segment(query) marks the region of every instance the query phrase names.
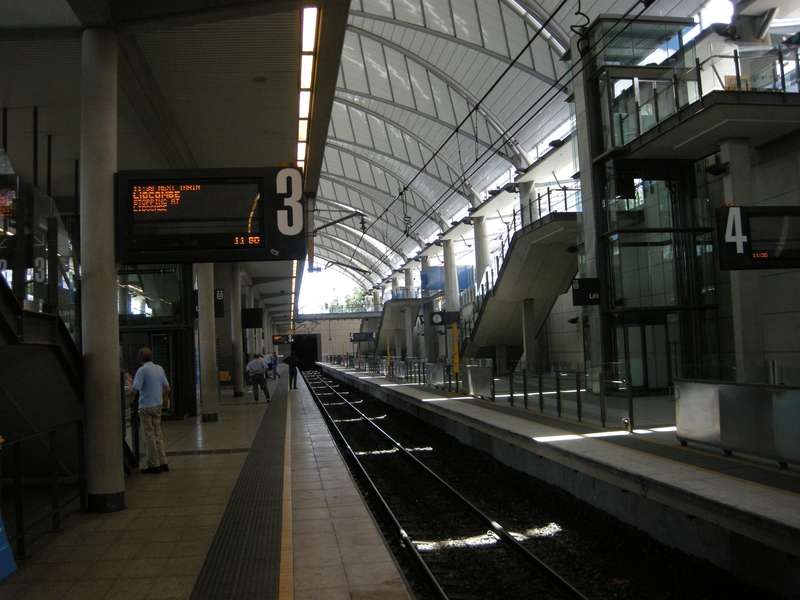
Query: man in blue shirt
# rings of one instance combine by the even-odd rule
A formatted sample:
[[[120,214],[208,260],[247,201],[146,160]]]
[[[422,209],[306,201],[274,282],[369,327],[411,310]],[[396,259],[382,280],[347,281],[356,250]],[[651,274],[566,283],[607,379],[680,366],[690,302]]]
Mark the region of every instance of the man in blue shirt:
[[[255,354],[253,360],[248,363],[246,367],[253,389],[254,401],[257,403],[259,399],[259,386],[263,391],[268,404],[270,402],[270,394],[267,386],[266,373],[268,369],[268,365],[261,354]]]
[[[134,391],[138,400],[139,414],[145,439],[145,447],[148,467],[140,471],[144,474],[154,474],[169,471],[166,458],[161,427],[161,418],[162,408],[167,406],[170,391],[170,387],[162,367],[152,362],[152,352],[149,348],[145,347],[139,350],[138,357],[142,366],[137,370],[131,387]]]

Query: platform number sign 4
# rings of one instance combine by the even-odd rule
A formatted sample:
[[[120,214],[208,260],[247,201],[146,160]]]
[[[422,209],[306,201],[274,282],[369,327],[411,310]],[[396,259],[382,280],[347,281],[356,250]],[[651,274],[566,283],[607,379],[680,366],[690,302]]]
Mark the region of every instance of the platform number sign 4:
[[[740,207],[729,207],[724,239],[725,243],[734,243],[736,246],[736,253],[742,255],[745,251],[744,243],[748,241],[748,237],[743,232],[741,211]]]
[[[721,270],[779,269],[800,268],[800,207],[792,206],[781,207],[771,206],[724,206],[716,210],[719,261]]]

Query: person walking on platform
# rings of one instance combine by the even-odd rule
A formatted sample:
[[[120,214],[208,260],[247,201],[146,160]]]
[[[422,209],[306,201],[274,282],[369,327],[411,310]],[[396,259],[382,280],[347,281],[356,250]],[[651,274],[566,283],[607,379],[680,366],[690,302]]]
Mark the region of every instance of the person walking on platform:
[[[281,377],[279,373],[277,368],[279,363],[277,354],[274,350],[271,357],[272,371],[272,379],[280,378]]]
[[[256,403],[259,401],[259,386],[263,391],[268,404],[270,402],[270,396],[265,375],[267,371],[268,366],[262,355],[257,353],[251,361],[247,364],[246,369],[253,387],[253,396]]]
[[[167,406],[170,391],[170,387],[162,367],[152,362],[152,351],[146,347],[142,347],[138,353],[138,358],[142,366],[137,370],[131,386],[135,394],[134,400],[138,399],[138,410],[145,439],[145,447],[148,467],[140,471],[144,474],[154,474],[169,471],[166,458],[161,427],[162,408]]]
[[[283,362],[289,366],[289,389],[297,389],[297,370],[300,364],[300,361],[296,354],[296,352],[292,352],[290,356],[284,358]]]

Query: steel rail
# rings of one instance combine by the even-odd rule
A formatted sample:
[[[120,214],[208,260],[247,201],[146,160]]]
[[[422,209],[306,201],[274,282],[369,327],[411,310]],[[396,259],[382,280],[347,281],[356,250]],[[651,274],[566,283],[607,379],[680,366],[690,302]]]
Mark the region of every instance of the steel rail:
[[[582,593],[518,541],[499,524],[484,513],[417,458],[362,412],[319,375],[315,373],[316,379],[327,387],[331,392],[337,396],[392,444],[420,467],[430,476],[462,502],[469,510],[489,527],[507,547],[514,552],[530,567],[548,580],[557,592],[564,597],[579,600],[592,600],[592,598]],[[365,472],[358,458],[353,455],[359,465],[360,471]],[[312,392],[319,403],[318,397],[312,387]],[[348,444],[347,449],[352,452]]]

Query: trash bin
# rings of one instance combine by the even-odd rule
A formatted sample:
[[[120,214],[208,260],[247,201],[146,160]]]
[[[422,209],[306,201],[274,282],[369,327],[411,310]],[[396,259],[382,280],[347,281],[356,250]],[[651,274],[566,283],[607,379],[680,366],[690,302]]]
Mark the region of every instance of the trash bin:
[[[0,513],[0,581],[2,581],[17,569],[12,550],[6,535],[2,520],[2,516]]]

